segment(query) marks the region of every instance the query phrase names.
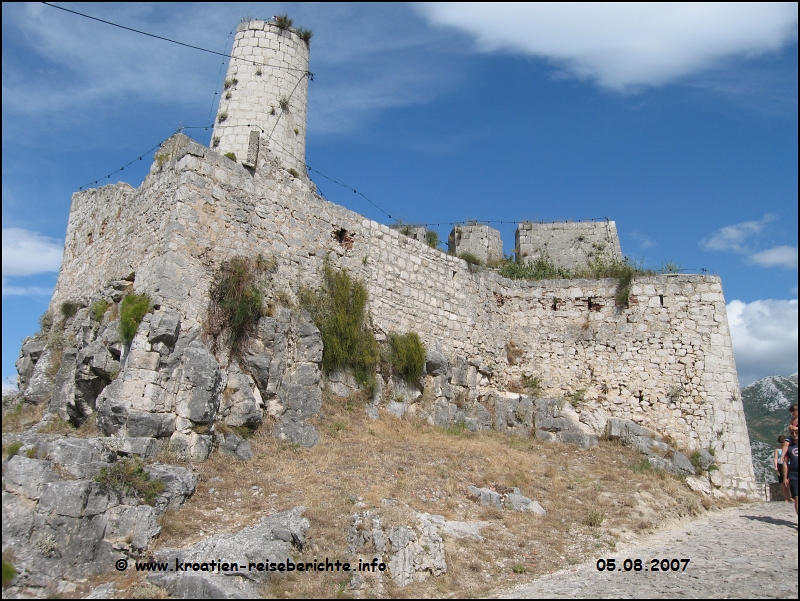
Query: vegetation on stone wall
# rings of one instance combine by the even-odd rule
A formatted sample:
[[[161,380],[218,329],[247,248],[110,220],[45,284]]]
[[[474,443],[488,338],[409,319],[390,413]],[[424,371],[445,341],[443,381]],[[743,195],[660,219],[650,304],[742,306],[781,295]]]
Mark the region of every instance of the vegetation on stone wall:
[[[316,325],[320,330],[323,342],[323,359],[322,366],[325,373],[340,369],[351,369],[359,384],[370,384],[374,377],[374,370],[379,358],[378,345],[373,334],[366,324],[366,306],[368,295],[364,284],[353,279],[345,269],[337,273],[326,260],[323,270],[323,284],[319,290],[313,291],[307,289],[301,290],[299,295],[301,305],[309,311]]]
[[[436,231],[432,230],[426,230],[425,236],[427,245],[432,248],[437,248],[439,244],[439,235]]]
[[[483,265],[483,261],[478,257],[472,253],[466,251],[459,254],[459,258],[463,259],[470,265],[479,265],[477,266]]]
[[[131,343],[144,316],[151,308],[151,302],[150,297],[146,294],[141,294],[137,295],[128,295],[122,301],[120,309],[120,316],[119,333],[126,345]]]
[[[74,316],[81,307],[80,303],[75,302],[71,301],[65,301],[61,303],[60,309],[61,313],[64,320],[68,319]]]
[[[100,322],[102,321],[104,315],[108,308],[110,304],[107,300],[103,299],[94,302],[91,306],[91,314],[94,320]]]
[[[426,351],[416,332],[409,332],[403,335],[391,334],[389,338],[388,357],[392,370],[410,384],[418,382],[423,374],[425,366]]]
[[[617,280],[617,287],[615,298],[617,305],[627,306],[634,277],[654,275],[658,273],[676,273],[680,271],[680,267],[671,262],[665,263],[664,271],[644,268],[641,264],[627,257],[622,260],[610,259],[602,255],[591,257],[585,269],[569,269],[555,266],[549,256],[545,253],[541,253],[535,260],[528,262],[517,262],[507,259],[503,261],[498,271],[501,276],[511,279],[526,279],[533,280],[556,279],[591,279],[612,278]]]
[[[242,257],[237,257],[228,262],[223,263],[215,278],[210,291],[210,299],[206,331],[216,339],[224,330],[228,332],[228,343],[234,352],[238,352],[242,344],[255,329],[260,318],[264,313],[264,298],[257,281],[259,274],[275,266],[274,261],[269,261],[260,256],[253,260]]]
[[[120,459],[109,466],[101,468],[100,473],[94,478],[98,483],[121,494],[132,495],[148,504],[152,504],[155,499],[164,491],[165,485],[161,480],[151,480],[140,459],[135,457]]]

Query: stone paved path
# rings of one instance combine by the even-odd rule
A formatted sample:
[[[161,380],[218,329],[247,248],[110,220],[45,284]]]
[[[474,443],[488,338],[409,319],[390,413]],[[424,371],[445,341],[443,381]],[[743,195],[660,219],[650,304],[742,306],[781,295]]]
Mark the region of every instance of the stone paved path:
[[[595,559],[588,563],[549,575],[524,586],[498,596],[502,598],[792,598],[798,598],[798,522],[793,505],[780,502],[747,505],[723,510],[693,522],[674,527],[647,538],[641,545],[605,555],[616,560],[617,568],[615,572],[598,571]],[[649,568],[651,559],[687,558],[691,560],[685,571],[674,572],[624,571],[621,565],[626,558],[642,558],[644,568]]]

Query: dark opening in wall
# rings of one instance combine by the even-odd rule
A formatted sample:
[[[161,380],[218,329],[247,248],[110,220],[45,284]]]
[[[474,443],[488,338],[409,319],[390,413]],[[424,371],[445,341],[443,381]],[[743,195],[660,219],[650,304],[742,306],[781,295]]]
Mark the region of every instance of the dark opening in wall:
[[[591,311],[599,311],[602,306],[602,305],[596,302],[595,302],[593,297],[588,297],[588,310]]]
[[[660,303],[661,306],[665,305],[664,304],[664,295],[659,295]]]
[[[334,231],[332,235],[342,246],[349,250],[353,248],[354,238],[352,233],[347,232],[347,230],[343,228]]]

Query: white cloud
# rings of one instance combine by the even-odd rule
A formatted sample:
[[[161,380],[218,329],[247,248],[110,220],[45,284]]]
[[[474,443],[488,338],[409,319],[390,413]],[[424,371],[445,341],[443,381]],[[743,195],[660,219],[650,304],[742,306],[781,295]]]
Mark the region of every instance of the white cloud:
[[[701,243],[706,250],[733,251],[739,253],[746,253],[751,252],[747,244],[750,238],[760,233],[766,224],[775,220],[775,216],[771,215],[766,215],[759,221],[752,221],[742,222],[734,225],[726,226],[713,233],[711,237]]]
[[[433,24],[455,27],[474,36],[479,50],[486,52],[508,51],[547,58],[574,76],[597,81],[603,87],[622,91],[648,85],[659,85],[716,65],[722,58],[745,55],[750,56],[775,51],[797,38],[797,5],[793,3],[428,3],[415,5]]]
[[[764,267],[783,267],[797,269],[798,265],[798,251],[797,247],[783,246],[777,246],[754,254],[749,257],[750,261]]]
[[[767,299],[747,303],[733,299],[727,306],[728,317],[735,359],[740,382],[742,386],[769,375],[788,375],[797,371],[798,367],[798,300],[777,300]]]
[[[630,233],[630,236],[639,242],[641,248],[646,248],[653,247],[658,244],[648,236],[635,231]]]
[[[5,278],[11,276],[26,276],[59,271],[60,265],[63,253],[63,242],[22,228],[2,228],[2,261],[3,289],[5,295]]]

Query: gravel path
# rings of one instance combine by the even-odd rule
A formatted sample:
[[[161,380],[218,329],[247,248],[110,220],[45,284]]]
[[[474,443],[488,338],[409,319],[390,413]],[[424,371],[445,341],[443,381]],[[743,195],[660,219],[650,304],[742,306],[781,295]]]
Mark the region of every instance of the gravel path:
[[[798,521],[793,505],[781,502],[753,504],[719,511],[690,523],[674,527],[649,537],[638,546],[607,554],[603,559],[616,559],[616,570],[598,571],[597,558],[588,563],[555,573],[498,596],[506,598],[798,598]],[[681,562],[679,571],[650,571],[653,559],[690,559],[685,571]],[[625,559],[642,559],[642,571],[625,571]],[[677,567],[679,562],[670,562]]]

